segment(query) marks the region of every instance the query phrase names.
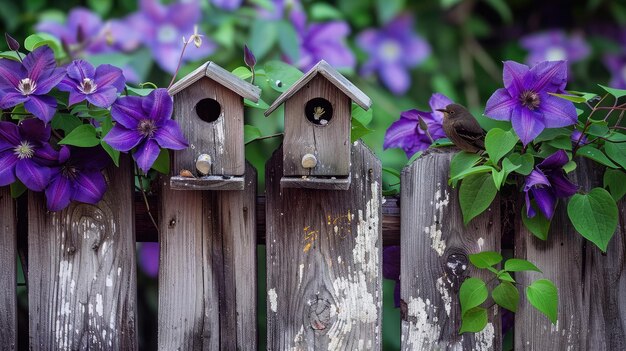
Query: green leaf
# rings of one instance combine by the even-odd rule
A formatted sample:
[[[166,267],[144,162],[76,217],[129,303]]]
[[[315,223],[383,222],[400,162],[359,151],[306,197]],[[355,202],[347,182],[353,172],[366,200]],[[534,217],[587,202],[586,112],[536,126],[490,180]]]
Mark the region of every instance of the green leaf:
[[[394,18],[401,10],[405,8],[405,0],[376,0],[376,5],[377,13],[379,17],[381,23],[386,23]]]
[[[548,144],[558,149],[561,149],[571,151],[573,146],[572,145],[571,137],[567,136],[559,136],[551,140],[547,141]]]
[[[488,295],[488,291],[485,282],[478,278],[470,277],[465,280],[462,284],[460,288],[459,295],[462,316],[466,314],[465,313],[473,308],[481,305],[487,299]]]
[[[516,173],[524,175],[529,175],[534,167],[534,158],[532,154],[526,153],[525,154],[513,153],[507,157],[513,165],[519,165],[520,167],[514,170]]]
[[[604,146],[607,155],[624,169],[626,170],[626,138],[621,142],[611,142],[607,141]]]
[[[129,95],[140,96],[146,96],[150,94],[154,89],[152,88],[137,88],[126,85],[126,89],[129,93]]]
[[[613,198],[616,202],[620,200],[626,193],[626,173],[618,170],[606,169],[603,179],[604,184],[604,188],[607,188]]]
[[[492,128],[487,134],[485,140],[485,147],[489,157],[496,166],[502,157],[503,157],[513,149],[519,139],[516,134],[512,131],[505,131],[499,128]]]
[[[459,191],[459,200],[465,226],[472,219],[487,209],[495,197],[497,192],[495,185],[492,178],[489,174],[472,174],[463,179]]]
[[[625,96],[626,96],[626,90],[613,88],[605,86],[598,84],[599,88],[600,87],[608,93],[615,97],[615,98],[619,98]]]
[[[51,127],[56,130],[62,130],[66,136],[70,133],[76,128],[83,124],[81,120],[77,117],[73,115],[69,114],[56,114],[51,122]]]
[[[101,144],[102,148],[106,151],[114,162],[115,166],[119,167],[120,151],[114,149],[107,143],[103,140],[101,140]],[[112,118],[109,117],[104,119],[102,123],[102,134],[103,138],[109,133],[113,126]]]
[[[491,6],[500,16],[502,18],[503,22],[508,23],[512,22],[513,17],[512,12],[509,6],[505,0],[485,0],[485,2]]]
[[[87,2],[88,6],[100,15],[104,17],[105,16],[109,13],[111,9],[113,4],[113,0],[87,0]]]
[[[55,57],[59,58],[66,56],[61,46],[59,39],[47,33],[37,33],[29,36],[25,39],[24,44],[24,48],[29,51],[32,51],[39,47],[44,46],[48,46],[54,51]]]
[[[365,110],[356,104],[352,102],[351,114],[353,119],[355,119],[365,126],[367,126],[371,121],[373,117],[373,109]]]
[[[616,204],[609,192],[602,188],[594,188],[587,194],[575,194],[570,200],[567,209],[570,220],[577,232],[600,248],[605,253],[609,242],[613,236],[617,228],[618,220],[618,209]]]
[[[257,60],[261,60],[270,50],[276,41],[278,34],[278,23],[275,21],[260,19],[258,18],[253,21],[250,30],[249,29],[250,36],[247,42],[251,51],[255,53]]]
[[[82,124],[73,130],[61,140],[57,143],[64,145],[70,145],[82,147],[92,147],[96,146],[100,144],[100,139],[97,138],[96,134],[96,130],[94,126],[90,124]]]
[[[332,20],[343,19],[343,15],[341,11],[330,5],[325,3],[317,2],[312,4],[309,12],[312,19],[316,21],[323,21]]]
[[[509,310],[516,313],[519,301],[519,293],[518,289],[509,282],[501,282],[501,283],[493,289],[492,293],[492,297],[494,301],[500,306]]]
[[[11,197],[15,199],[19,197],[26,192],[27,189],[25,185],[18,179],[16,179],[16,181],[10,184],[10,189]]]
[[[527,210],[524,204],[521,215],[523,224],[533,235],[542,240],[547,240],[551,222],[544,217],[540,211],[536,211],[536,215],[532,218],[527,218]]]
[[[453,187],[456,187],[459,178],[457,178],[459,174],[475,166],[482,159],[478,154],[461,151],[456,154],[451,161],[450,166],[450,178],[456,178],[457,180],[452,182]]]
[[[589,100],[581,96],[570,95],[553,93],[547,93],[550,95],[558,97],[575,103],[584,103]]]
[[[244,125],[244,143],[247,144],[258,138],[262,136],[262,134],[259,128],[255,126],[249,125]]]
[[[462,323],[459,331],[459,335],[465,332],[478,332],[484,329],[487,324],[488,320],[487,309],[480,307],[476,307],[466,312],[462,317]]]
[[[285,55],[289,58],[290,62],[298,62],[300,58],[300,48],[298,35],[295,30],[293,26],[290,22],[286,21],[280,21],[278,24],[278,37],[279,45]]]
[[[259,98],[258,102],[256,102],[256,103],[250,100],[246,99],[244,99],[244,105],[250,107],[265,110],[269,108],[269,106],[263,99]]]
[[[351,142],[354,142],[358,140],[362,137],[373,132],[373,130],[369,129],[356,119],[352,118],[351,125]]]
[[[548,318],[554,325],[557,319],[558,299],[558,292],[556,286],[549,280],[545,279],[541,279],[534,282],[526,288],[526,294],[531,305],[548,317]]]
[[[568,138],[571,134],[571,130],[570,130],[566,128],[545,128],[540,134],[540,135],[535,138],[534,142],[537,143],[548,140],[551,140],[557,137],[562,136],[568,136]]]
[[[515,281],[511,275],[507,272],[503,271],[500,271],[498,274],[498,278],[499,280],[508,282],[515,283]]]
[[[592,93],[577,91],[569,90],[567,92],[570,94],[577,95],[583,97],[585,100],[586,101],[593,99],[599,95]]]
[[[591,145],[586,145],[581,148],[577,151],[577,155],[583,156],[591,159],[603,165],[613,168],[618,168],[618,166],[605,156],[604,153]]]
[[[485,251],[475,254],[470,254],[469,257],[471,263],[475,266],[479,268],[485,269],[501,262],[503,258],[500,253],[492,251]]]
[[[563,169],[566,173],[570,173],[576,169],[577,167],[577,165],[575,161],[574,160],[570,160],[562,167]]]
[[[27,55],[22,53],[19,57],[15,51],[3,51],[5,52],[0,52],[0,58],[10,59],[11,60],[16,61],[20,61],[20,59],[25,57]]]
[[[453,183],[458,180],[463,179],[471,175],[475,175],[478,174],[491,172],[495,170],[492,166],[487,166],[481,165],[483,166],[478,166],[467,169],[461,172],[452,178],[450,179]],[[495,187],[495,182],[494,185]]]
[[[495,171],[497,170],[492,171],[492,176],[497,189],[500,190],[501,185],[505,182],[509,174],[519,168],[520,168],[520,165],[514,165],[508,158],[504,158],[502,162],[502,169],[499,171]]]
[[[526,260],[522,259],[514,258],[506,260],[504,265],[504,269],[509,272],[530,271],[535,271],[541,273],[543,272],[537,268],[534,264]]]
[[[400,172],[395,169],[388,167],[382,167],[382,171],[385,173],[387,173],[399,179],[401,178],[401,176]]]
[[[249,68],[244,66],[240,66],[233,70],[232,73],[241,79],[246,80],[252,77],[252,73],[250,69]]]
[[[159,155],[155,161],[151,168],[163,174],[169,174],[170,168],[170,163],[169,150],[167,149],[161,149]]]
[[[304,74],[296,68],[290,65],[280,61],[269,61],[264,66],[264,68],[268,82],[271,88],[281,93],[285,91]]]

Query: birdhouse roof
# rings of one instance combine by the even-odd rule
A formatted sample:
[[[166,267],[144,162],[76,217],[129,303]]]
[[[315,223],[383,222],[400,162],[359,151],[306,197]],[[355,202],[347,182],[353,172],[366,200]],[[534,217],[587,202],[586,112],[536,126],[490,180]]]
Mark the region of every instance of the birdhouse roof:
[[[250,100],[254,102],[258,102],[261,91],[258,87],[245,81],[211,61],[209,61],[204,64],[178,81],[169,88],[169,93],[172,97],[179,92],[187,88],[205,76],[213,80],[242,97]]]
[[[326,61],[322,60],[317,64],[290,87],[289,89],[279,96],[265,112],[265,116],[268,116],[283,103],[290,98],[309,82],[318,74],[320,74],[328,80],[361,107],[367,111],[371,105],[371,99],[336,70],[329,64]]]

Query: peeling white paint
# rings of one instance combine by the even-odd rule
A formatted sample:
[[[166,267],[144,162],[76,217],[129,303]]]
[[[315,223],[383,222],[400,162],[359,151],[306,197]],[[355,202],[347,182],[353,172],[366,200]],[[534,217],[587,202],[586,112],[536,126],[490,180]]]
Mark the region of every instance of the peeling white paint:
[[[109,276],[111,275],[107,275],[105,284],[106,284],[107,287],[111,287],[113,286],[113,282],[111,277]]]
[[[437,252],[439,256],[442,256],[446,248],[446,242],[442,238],[442,225],[444,212],[444,208],[448,206],[449,202],[449,192],[445,188],[443,198],[441,192],[441,183],[438,182],[434,200],[435,210],[433,217],[433,224],[424,228],[425,233],[429,235],[431,239],[431,247]]]
[[[95,305],[96,312],[99,316],[103,316],[103,298],[101,294],[96,294],[96,307]]]
[[[274,288],[273,288],[268,291],[268,297],[270,304],[270,308],[272,312],[277,312],[277,294]]]
[[[298,287],[300,287],[303,279],[303,274],[304,264],[300,264],[299,267],[299,280]]]
[[[437,291],[438,291],[442,299],[447,316],[450,316],[451,307],[452,299],[445,284],[443,277],[441,277],[437,279],[436,284]]]
[[[294,350],[299,350],[298,345],[304,341],[304,326],[301,326],[300,329],[294,338],[293,343],[294,341],[294,347],[291,349]]]
[[[408,333],[406,343],[409,349],[440,349],[439,340],[441,328],[438,324],[437,307],[430,304],[429,298],[425,301],[420,297],[411,297],[407,305],[408,309],[408,316],[407,320],[408,326]]]
[[[360,264],[365,272],[373,275],[378,274],[379,258],[377,245],[378,239],[379,215],[380,201],[379,197],[378,182],[371,183],[371,199],[366,203],[365,216],[360,208],[358,211],[359,221],[357,227],[357,235],[355,239],[355,245],[353,249],[353,258],[355,264]]]
[[[480,251],[482,251],[482,249],[484,244],[484,240],[481,236],[477,241],[477,245],[478,245]]]
[[[492,350],[495,336],[495,332],[494,327],[492,323],[488,323],[483,330],[475,334],[475,351],[483,351]]]

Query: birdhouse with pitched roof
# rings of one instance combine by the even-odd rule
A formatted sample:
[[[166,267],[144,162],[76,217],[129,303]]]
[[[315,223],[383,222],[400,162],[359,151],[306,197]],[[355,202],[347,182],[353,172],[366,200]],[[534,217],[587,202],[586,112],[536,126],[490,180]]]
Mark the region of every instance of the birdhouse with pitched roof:
[[[371,99],[326,62],[322,60],[277,98],[265,113],[266,117],[284,103],[283,176],[281,180],[281,187],[294,187],[324,189],[348,189],[350,184],[351,148],[351,102],[355,103],[367,111],[371,105]]]
[[[260,89],[236,76],[212,62],[207,62],[174,84],[169,90],[174,102],[173,118],[178,122],[189,142],[188,149],[174,152],[171,163],[174,174],[170,179],[170,187],[179,190],[243,190],[244,186],[245,161],[244,146],[244,98],[257,102],[260,95]]]

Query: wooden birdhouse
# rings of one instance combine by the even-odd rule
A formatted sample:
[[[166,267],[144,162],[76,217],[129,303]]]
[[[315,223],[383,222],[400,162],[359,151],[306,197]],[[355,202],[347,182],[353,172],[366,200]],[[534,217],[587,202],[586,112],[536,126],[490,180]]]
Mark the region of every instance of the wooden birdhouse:
[[[296,82],[275,101],[264,114],[268,116],[284,102],[283,176],[281,180],[281,187],[293,187],[323,189],[348,189],[350,185],[351,147],[351,101],[366,110],[371,106],[371,99],[326,62],[322,60]]]
[[[244,186],[245,161],[244,148],[244,98],[257,102],[260,95],[259,88],[241,79],[212,62],[207,62],[174,84],[169,90],[174,102],[173,118],[178,122],[189,143],[189,148],[174,152],[171,164],[174,175],[170,179],[170,186],[177,190],[243,190]]]

